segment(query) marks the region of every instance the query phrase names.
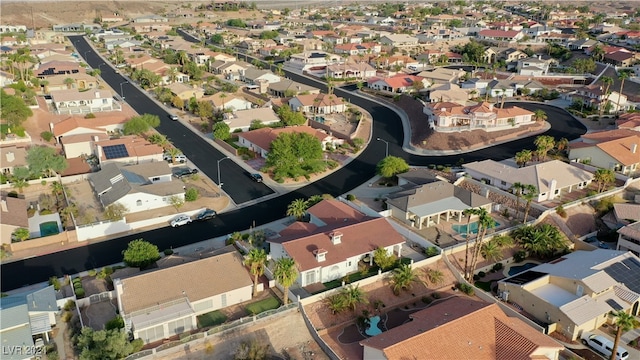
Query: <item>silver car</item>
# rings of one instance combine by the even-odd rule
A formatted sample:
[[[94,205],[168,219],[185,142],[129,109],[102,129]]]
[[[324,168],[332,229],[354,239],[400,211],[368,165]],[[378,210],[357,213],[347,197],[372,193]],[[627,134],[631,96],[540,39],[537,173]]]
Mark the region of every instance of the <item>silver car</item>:
[[[170,225],[175,228],[176,227],[188,224],[192,222],[191,217],[185,214],[182,214],[178,216],[171,221]]]

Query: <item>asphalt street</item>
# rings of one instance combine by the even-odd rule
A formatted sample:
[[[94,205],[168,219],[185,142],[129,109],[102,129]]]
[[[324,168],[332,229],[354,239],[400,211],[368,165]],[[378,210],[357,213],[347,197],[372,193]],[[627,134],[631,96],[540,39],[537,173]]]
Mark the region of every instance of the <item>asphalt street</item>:
[[[186,245],[274,221],[285,216],[286,208],[291,201],[317,194],[341,195],[365,182],[374,175],[376,165],[385,155],[385,143],[373,140],[358,157],[344,167],[320,180],[289,193],[249,206],[221,214],[212,221],[175,228],[168,227],[118,238],[47,255],[1,265],[1,290],[6,291],[23,286],[45,281],[53,275],[61,276],[101,267],[122,261],[122,252],[131,240],[142,238],[157,245],[160,250]],[[221,153],[177,122],[172,122],[165,111],[141,93],[137,94],[129,84],[125,84],[124,93],[128,102],[139,112],[160,115],[162,122],[159,131],[167,135],[201,169],[212,179],[216,179],[215,160],[224,157]],[[431,164],[456,164],[462,156],[427,157],[407,154],[402,150],[403,132],[401,120],[391,109],[338,88],[333,92],[370,112],[374,120],[372,139],[381,138],[389,142],[389,155],[405,158],[409,164],[423,166]],[[564,137],[570,140],[576,138],[585,132],[585,128],[566,111],[547,105],[517,103],[522,107],[532,110],[541,109],[545,111],[552,126],[546,134],[559,138]],[[223,161],[221,165],[226,191],[239,199],[243,191],[245,198],[258,198],[268,191],[252,182],[247,183],[244,179],[241,168],[230,161]],[[465,162],[487,159],[500,160],[511,157],[517,152],[525,148],[534,149],[533,138],[525,138],[463,155]],[[294,80],[326,90],[324,84],[289,72],[287,75]],[[106,74],[102,77],[115,89],[119,89],[119,83],[127,80],[116,74]],[[101,61],[95,54],[89,54],[89,63],[97,68]],[[91,51],[83,40],[77,43],[81,51]],[[233,181],[226,180],[227,176],[236,176]]]

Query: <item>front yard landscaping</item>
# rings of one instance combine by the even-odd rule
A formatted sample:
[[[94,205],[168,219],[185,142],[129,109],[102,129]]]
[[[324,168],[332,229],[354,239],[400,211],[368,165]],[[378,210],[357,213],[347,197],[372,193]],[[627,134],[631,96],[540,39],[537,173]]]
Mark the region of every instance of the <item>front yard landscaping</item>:
[[[198,328],[206,328],[216,326],[221,324],[225,322],[227,318],[221,311],[217,310],[198,316],[197,318]]]
[[[280,308],[280,301],[273,296],[269,296],[268,298],[247,305],[246,310],[250,313],[254,315],[270,310]]]

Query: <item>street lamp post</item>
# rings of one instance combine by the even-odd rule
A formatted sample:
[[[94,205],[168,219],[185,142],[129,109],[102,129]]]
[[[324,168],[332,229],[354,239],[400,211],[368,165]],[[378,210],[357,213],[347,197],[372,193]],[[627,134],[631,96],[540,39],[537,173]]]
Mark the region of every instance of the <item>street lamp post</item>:
[[[389,155],[389,142],[385,140],[378,137],[378,138],[375,140],[384,142],[386,146],[385,157],[388,157]]]
[[[217,161],[217,167],[218,181],[218,185],[220,188],[224,185],[223,184],[221,181],[220,166],[220,162],[222,162],[224,160],[229,159],[229,157],[225,157]]]
[[[127,84],[130,82],[126,81],[121,83],[120,84],[120,89],[121,97],[124,101],[125,98],[123,94],[123,84]]]

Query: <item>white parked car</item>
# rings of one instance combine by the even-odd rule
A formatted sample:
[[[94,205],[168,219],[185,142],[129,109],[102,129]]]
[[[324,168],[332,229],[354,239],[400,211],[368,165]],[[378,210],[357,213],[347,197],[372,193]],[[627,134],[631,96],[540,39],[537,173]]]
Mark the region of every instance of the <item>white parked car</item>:
[[[172,220],[170,224],[171,224],[171,226],[175,228],[176,227],[188,224],[192,222],[191,217],[185,214],[181,214]]]
[[[582,343],[590,347],[600,353],[606,356],[607,360],[612,354],[613,343],[614,342],[603,336],[592,333],[587,332],[583,332],[581,336]],[[619,346],[618,345],[616,360],[626,360],[629,358],[629,354],[627,350]]]
[[[170,162],[181,163],[185,163],[187,159],[185,155],[183,154],[176,155],[172,160],[172,156],[168,153],[165,153],[163,156],[164,160]]]

